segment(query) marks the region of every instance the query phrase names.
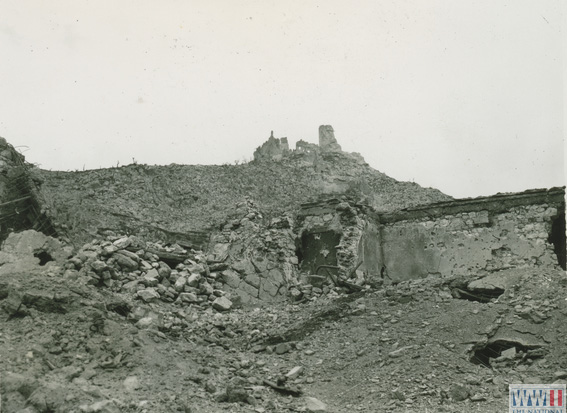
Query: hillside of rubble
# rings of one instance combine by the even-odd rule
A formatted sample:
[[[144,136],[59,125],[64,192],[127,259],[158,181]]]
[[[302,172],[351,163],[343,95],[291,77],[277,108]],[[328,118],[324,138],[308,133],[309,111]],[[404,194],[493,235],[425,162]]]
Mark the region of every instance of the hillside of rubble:
[[[44,206],[54,221],[64,226],[61,232],[79,244],[85,242],[109,229],[166,241],[175,235],[186,234],[198,239],[199,233],[208,233],[233,217],[235,205],[247,199],[254,201],[266,222],[283,213],[297,210],[301,203],[346,194],[381,211],[386,211],[453,199],[437,190],[421,187],[416,183],[398,181],[372,168],[359,156],[339,151],[322,151],[313,143],[313,151],[288,151],[283,156],[259,157],[250,163],[235,165],[181,165],[155,166],[135,164],[114,168],[71,172],[35,170],[42,181],[41,190],[45,200]]]
[[[418,412],[499,412],[507,410],[509,384],[567,383],[567,277],[565,273],[565,188],[550,188],[455,201],[440,192],[397,181],[369,167],[359,154],[342,152],[330,125],[321,125],[319,145],[301,141],[291,150],[286,139],[272,136],[254,152],[254,161],[243,165],[205,166],[156,166],[138,165],[84,172],[48,172],[32,168],[6,141],[0,140],[0,409],[1,413],[149,413]]]
[[[208,273],[204,254],[194,251],[172,269],[161,259],[172,260],[158,244],[139,242],[134,253],[127,251],[137,240],[131,237],[111,237],[84,245],[78,252],[56,240],[31,230],[9,235],[0,252],[0,391],[3,413],[107,413],[328,412],[502,412],[508,407],[508,383],[567,383],[566,323],[567,315],[567,276],[559,269],[508,269],[489,276],[431,277],[394,283],[388,280],[379,287],[347,295],[341,287],[303,303],[282,302],[261,308],[230,306],[214,275]],[[140,291],[150,284],[177,299],[160,300]],[[126,288],[116,288],[104,281],[122,279]],[[87,271],[100,273],[100,282],[93,282]],[[140,276],[138,268],[146,267],[147,274]]]

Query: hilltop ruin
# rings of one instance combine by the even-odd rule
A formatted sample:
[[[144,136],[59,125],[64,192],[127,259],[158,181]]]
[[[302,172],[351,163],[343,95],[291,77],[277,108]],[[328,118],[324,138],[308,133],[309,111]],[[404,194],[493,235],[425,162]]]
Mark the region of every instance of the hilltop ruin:
[[[299,141],[294,150],[289,149],[288,139],[271,137],[254,152],[255,161],[249,165],[235,166],[228,174],[231,191],[239,184],[233,178],[238,168],[251,177],[246,196],[226,205],[216,223],[200,226],[186,218],[197,211],[201,195],[180,185],[205,178],[204,171],[192,178],[155,186],[158,171],[142,165],[88,172],[90,188],[73,182],[88,173],[45,173],[43,190],[30,176],[38,174],[6,143],[4,153],[14,163],[4,165],[6,181],[3,203],[6,217],[22,217],[13,228],[19,230],[34,228],[51,235],[63,234],[67,240],[79,242],[86,233],[92,238],[123,235],[139,236],[148,240],[161,240],[164,244],[205,251],[212,284],[229,292],[245,305],[286,299],[291,295],[296,301],[339,288],[352,291],[379,284],[387,277],[396,282],[416,278],[457,276],[472,273],[480,275],[512,268],[565,267],[565,212],[564,187],[470,199],[454,200],[435,191],[392,180],[369,168],[359,155],[343,153],[330,125],[319,127],[319,145]],[[139,181],[134,199],[124,190],[108,192],[112,182],[118,182],[125,173],[127,186]],[[282,176],[312,169],[315,179],[295,183],[296,175]],[[375,199],[406,200],[402,208],[376,203]],[[312,202],[302,202],[301,192],[310,189],[318,193]],[[264,164],[278,167],[272,181],[266,181]],[[59,185],[54,192],[49,189],[56,181]],[[208,203],[207,210],[214,210],[215,204]],[[265,206],[275,201],[273,210]],[[73,191],[78,195],[66,199]],[[101,178],[98,184],[93,174]]]
[[[517,193],[456,200],[437,190],[395,180],[369,167],[359,155],[342,152],[329,126],[321,126],[319,144],[300,141],[292,151],[286,139],[272,136],[255,152],[255,160],[247,164],[214,166],[160,166],[137,165],[81,172],[44,172],[29,164],[9,144],[0,141],[0,202],[2,246],[0,253],[0,389],[3,412],[83,412],[251,412],[323,411],[342,412],[472,411],[496,413],[507,409],[508,383],[567,383],[565,240],[565,188],[536,189]]]
[[[266,160],[273,161],[279,161],[284,157],[289,156],[294,153],[303,154],[318,154],[335,152],[345,154],[335,138],[333,126],[329,125],[321,125],[319,128],[319,135],[318,144],[309,143],[303,140],[297,140],[295,150],[290,149],[287,137],[275,138],[272,130],[269,139],[254,151],[254,161],[260,161]],[[355,157],[360,161],[364,163],[364,159],[357,153],[347,154]]]

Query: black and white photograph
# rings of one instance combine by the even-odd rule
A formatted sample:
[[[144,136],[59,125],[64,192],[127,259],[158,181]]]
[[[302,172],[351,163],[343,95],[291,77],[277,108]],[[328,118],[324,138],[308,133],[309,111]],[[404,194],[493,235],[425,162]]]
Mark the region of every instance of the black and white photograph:
[[[567,293],[565,195],[567,32],[567,3],[560,0],[50,0],[0,0],[0,413],[282,413],[305,412],[352,413],[567,413]]]

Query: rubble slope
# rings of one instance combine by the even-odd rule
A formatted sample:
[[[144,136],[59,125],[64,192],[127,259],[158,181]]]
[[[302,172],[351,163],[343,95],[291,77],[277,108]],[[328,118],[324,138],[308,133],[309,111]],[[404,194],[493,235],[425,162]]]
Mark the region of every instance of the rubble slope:
[[[507,383],[565,383],[567,366],[565,342],[567,279],[560,270],[513,269],[500,272],[499,296],[477,301],[464,300],[459,289],[479,284],[472,275],[469,279],[425,279],[409,281],[351,295],[330,295],[299,305],[280,303],[264,309],[245,308],[226,311],[183,303],[145,302],[128,293],[116,293],[86,283],[83,277],[75,278],[53,266],[36,265],[22,270],[0,267],[0,389],[3,412],[37,413],[60,412],[240,412],[425,412],[503,412],[507,407]]]
[[[293,152],[278,160],[261,160],[239,165],[183,165],[155,166],[133,164],[124,167],[74,172],[39,171],[43,178],[42,193],[47,201],[45,207],[56,222],[66,227],[61,232],[80,244],[88,241],[95,235],[109,229],[122,233],[146,235],[152,239],[167,240],[168,236],[182,233],[195,235],[217,227],[231,217],[236,203],[248,198],[254,200],[266,220],[285,212],[296,209],[301,203],[336,194],[350,194],[381,211],[386,211],[452,199],[436,189],[423,188],[414,183],[398,181],[372,168],[358,156],[341,152],[313,153]]]

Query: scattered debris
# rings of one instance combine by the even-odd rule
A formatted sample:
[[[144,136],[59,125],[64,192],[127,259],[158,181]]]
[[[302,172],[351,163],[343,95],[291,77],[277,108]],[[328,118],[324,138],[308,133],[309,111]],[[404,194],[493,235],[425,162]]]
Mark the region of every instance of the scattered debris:
[[[279,392],[297,397],[301,396],[303,392],[298,388],[296,387],[284,385],[280,385],[271,381],[265,379],[264,378],[263,383],[270,387]]]
[[[506,409],[508,384],[565,382],[565,290],[567,283],[561,264],[561,188],[456,201],[438,192],[395,181],[369,168],[358,155],[342,153],[331,128],[324,127],[321,147],[302,142],[294,152],[282,138],[261,148],[258,160],[242,168],[204,167],[198,173],[180,165],[167,169],[138,165],[77,174],[72,180],[63,173],[45,174],[49,203],[17,222],[24,232],[10,233],[8,224],[1,227],[5,238],[0,257],[0,358],[2,410],[18,412],[206,412],[229,411],[452,411],[465,404],[490,413]],[[2,210],[9,214],[32,199],[9,196]],[[58,240],[28,228],[47,229],[49,214],[61,235]],[[324,186],[321,199],[307,197]],[[214,170],[214,179],[202,171]]]

